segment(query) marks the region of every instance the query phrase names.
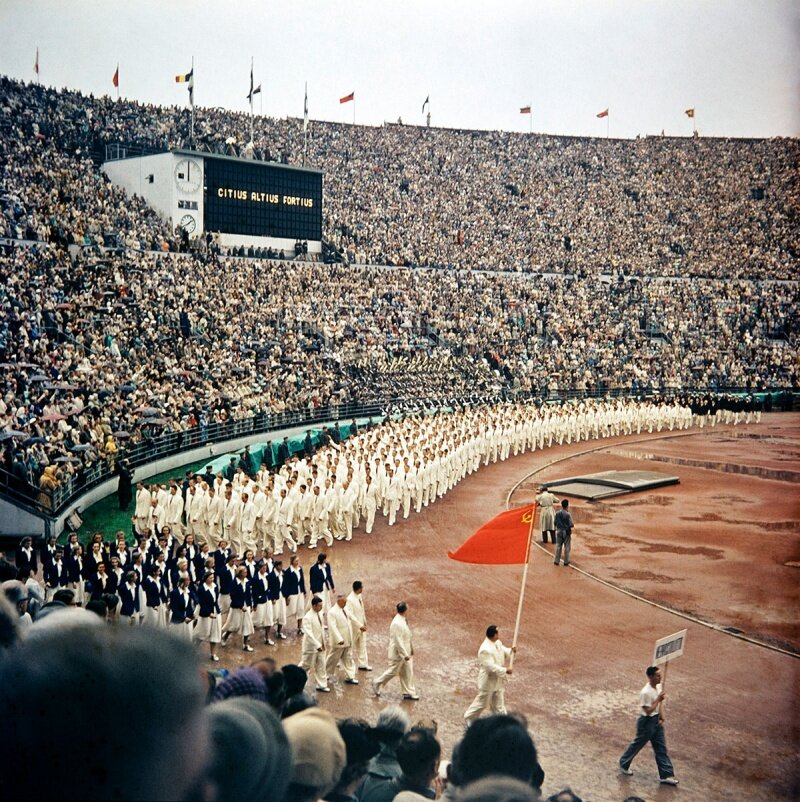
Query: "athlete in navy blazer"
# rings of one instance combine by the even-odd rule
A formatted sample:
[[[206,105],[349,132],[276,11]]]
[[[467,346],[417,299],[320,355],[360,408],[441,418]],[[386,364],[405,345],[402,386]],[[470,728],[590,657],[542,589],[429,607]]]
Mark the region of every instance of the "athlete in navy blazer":
[[[200,617],[208,617],[214,614],[220,615],[220,609],[218,601],[218,593],[216,596],[205,584],[201,584],[198,591],[199,605],[199,613]]]
[[[254,605],[258,605],[265,604],[268,599],[269,574],[263,574],[259,571],[253,578],[250,583],[251,585]]]
[[[241,609],[246,606],[252,608],[253,604],[252,587],[249,580],[244,587],[239,581],[234,581],[230,588],[230,607],[236,609]]]
[[[318,555],[316,564],[312,566],[309,573],[310,581],[310,589],[313,594],[319,594],[326,588],[331,592],[335,591],[334,583],[330,566],[326,561],[326,555],[322,553]]]
[[[68,570],[63,558],[58,558],[44,565],[44,569],[43,574],[46,587],[53,588],[66,587],[69,582],[69,577]]]
[[[185,585],[186,595],[185,599],[182,586],[177,587],[171,592],[169,601],[171,614],[170,620],[172,624],[182,624],[193,617],[195,605],[194,599],[187,585]]]
[[[135,583],[136,577],[135,572],[129,572],[124,581],[118,588],[117,593],[121,601],[120,615],[132,617],[138,614],[140,610],[138,586],[137,584],[132,591],[128,584],[129,580]]]
[[[306,591],[304,574],[302,566],[291,566],[282,573],[282,593],[285,598],[300,593],[305,593]]]

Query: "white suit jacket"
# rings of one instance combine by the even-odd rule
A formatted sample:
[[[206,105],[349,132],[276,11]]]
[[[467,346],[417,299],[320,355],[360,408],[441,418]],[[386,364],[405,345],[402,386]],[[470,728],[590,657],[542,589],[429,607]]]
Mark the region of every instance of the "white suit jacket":
[[[316,613],[312,608],[307,611],[303,618],[302,623],[303,632],[302,649],[303,653],[316,652],[320,647],[324,647],[324,633],[321,621],[322,611]]]
[[[347,598],[347,603],[345,608],[350,618],[352,628],[360,630],[361,626],[366,626],[366,617],[361,595],[351,591]]]
[[[480,666],[478,681],[478,688],[482,691],[495,691],[502,688],[507,670],[504,665],[504,661],[512,654],[511,649],[504,646],[500,640],[492,642],[489,638],[485,638],[479,649],[478,655]]]
[[[409,626],[404,616],[397,612],[390,626],[388,656],[390,660],[404,659],[413,655],[413,651],[412,634]]]
[[[348,615],[338,604],[334,604],[328,611],[327,616],[329,635],[329,646],[333,648],[341,646],[340,641],[343,641],[343,645],[347,647],[352,646],[352,632]]]

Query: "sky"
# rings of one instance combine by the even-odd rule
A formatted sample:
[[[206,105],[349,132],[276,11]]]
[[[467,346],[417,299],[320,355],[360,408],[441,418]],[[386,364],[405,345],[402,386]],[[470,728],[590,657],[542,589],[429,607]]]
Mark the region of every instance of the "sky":
[[[800,135],[800,0],[446,0],[227,0],[133,0],[0,0],[0,74],[31,81],[38,46],[41,83],[100,95],[115,94],[111,79],[119,63],[121,96],[166,105],[187,103],[186,87],[175,83],[175,75],[189,71],[194,57],[196,104],[246,111],[252,56],[256,83],[264,87],[254,112],[276,117],[303,116],[304,85],[308,82],[309,118],[374,125],[400,118],[407,124],[424,124],[423,101],[430,96],[431,125],[438,127],[535,131],[544,133],[626,137],[649,134],[691,135],[693,124],[705,136],[760,137]],[[339,97],[355,92],[355,103],[339,104]],[[608,107],[607,120],[595,116]],[[531,117],[518,112],[529,104]],[[694,107],[694,121],[684,113]]]

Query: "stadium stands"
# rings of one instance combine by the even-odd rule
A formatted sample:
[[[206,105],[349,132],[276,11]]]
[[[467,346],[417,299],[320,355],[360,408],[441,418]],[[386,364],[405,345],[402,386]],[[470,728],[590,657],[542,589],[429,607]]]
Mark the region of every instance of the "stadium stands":
[[[33,464],[34,486],[45,465],[61,459],[62,472],[83,473],[108,456],[107,435],[117,431],[132,444],[169,437],[177,448],[184,432],[241,421],[261,432],[293,413],[295,422],[320,409],[347,415],[364,403],[381,412],[509,398],[620,394],[636,395],[797,387],[797,140],[718,140],[654,138],[626,141],[384,126],[376,128],[313,122],[308,163],[325,171],[325,238],[347,254],[350,265],[238,258],[199,247],[180,255],[180,239],[137,198],[127,198],[98,171],[105,145],[121,142],[145,150],[187,145],[189,120],[187,111],[82,95],[1,79],[0,94],[0,237],[8,238],[0,254],[0,425],[6,478]],[[258,119],[256,154],[298,163],[303,145],[299,120]],[[222,153],[249,128],[242,114],[199,108],[195,147]]]

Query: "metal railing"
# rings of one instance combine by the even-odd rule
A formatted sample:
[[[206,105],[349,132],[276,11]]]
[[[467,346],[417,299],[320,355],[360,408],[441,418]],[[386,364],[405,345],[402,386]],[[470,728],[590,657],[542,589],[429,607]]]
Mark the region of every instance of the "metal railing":
[[[467,397],[427,403],[394,398],[360,403],[334,404],[309,410],[275,413],[258,413],[225,423],[199,424],[185,431],[172,431],[134,443],[121,445],[112,459],[98,452],[73,473],[65,472],[60,485],[52,492],[43,491],[30,482],[18,478],[4,468],[0,468],[0,496],[47,516],[56,516],[78,500],[83,494],[116,475],[114,465],[121,459],[127,459],[132,468],[206,445],[217,444],[298,427],[310,427],[332,421],[347,423],[354,418],[382,418],[387,415],[423,410],[450,409],[454,406],[509,401],[517,402],[556,403],[577,399],[635,397],[657,394],[665,398],[701,394],[746,394],[747,389],[739,387],[702,387],[661,388],[645,387],[637,389],[602,386],[583,390],[559,387],[525,392],[506,390],[494,397]],[[792,396],[796,389],[772,388],[756,393],[762,408],[767,395],[784,394],[790,399],[788,405],[769,404],[775,410],[792,408]]]

